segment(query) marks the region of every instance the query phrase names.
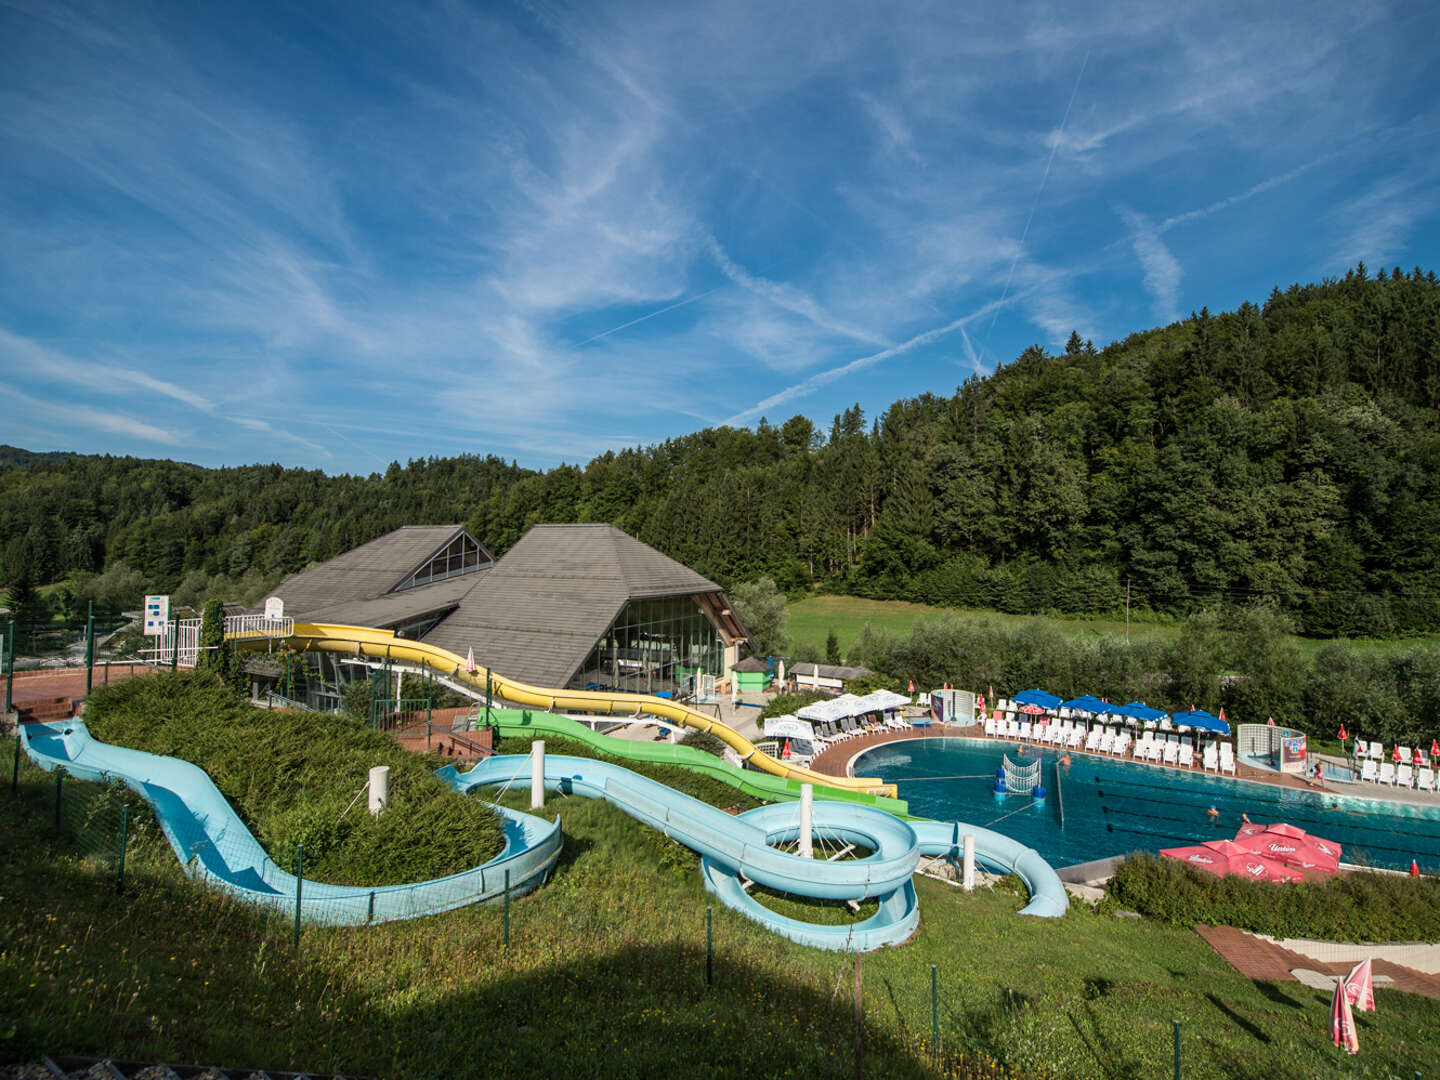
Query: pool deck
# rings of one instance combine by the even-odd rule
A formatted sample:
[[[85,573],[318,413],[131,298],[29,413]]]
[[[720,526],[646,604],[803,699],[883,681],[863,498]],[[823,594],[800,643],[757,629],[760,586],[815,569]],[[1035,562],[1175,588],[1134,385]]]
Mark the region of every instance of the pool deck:
[[[810,769],[824,775],[839,777],[853,775],[853,763],[862,754],[878,746],[915,739],[934,738],[965,738],[1016,746],[1021,744],[1016,740],[985,735],[979,723],[969,726],[932,724],[928,727],[877,731],[843,741],[828,748],[811,760]],[[1254,767],[1237,760],[1235,774],[1231,778],[1343,797],[1361,798],[1423,806],[1440,807],[1440,794],[1370,783],[1314,785],[1297,776]],[[1129,762],[1156,769],[1174,770],[1211,776],[1229,775],[1203,770],[1198,764],[1190,768],[1099,753],[1079,749],[1065,750],[1047,745],[1040,748],[1047,753],[1069,753],[1072,757],[1082,755]]]

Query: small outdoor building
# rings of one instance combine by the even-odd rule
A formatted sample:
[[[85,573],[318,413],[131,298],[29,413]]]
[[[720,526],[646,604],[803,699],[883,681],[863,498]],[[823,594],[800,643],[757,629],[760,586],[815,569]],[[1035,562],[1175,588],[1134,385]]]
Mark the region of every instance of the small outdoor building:
[[[756,692],[766,690],[774,680],[768,661],[759,657],[750,657],[734,665],[730,670],[740,692]]]
[[[870,676],[874,673],[867,668],[811,663],[798,663],[793,666],[792,672],[798,688],[831,690],[837,693],[843,691],[845,682]]]

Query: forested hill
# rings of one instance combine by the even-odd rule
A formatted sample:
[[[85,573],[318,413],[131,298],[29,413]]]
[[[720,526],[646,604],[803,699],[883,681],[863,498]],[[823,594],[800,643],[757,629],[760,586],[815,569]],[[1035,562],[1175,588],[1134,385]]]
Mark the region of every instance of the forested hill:
[[[265,466],[213,470],[161,461],[0,451],[0,539],[8,576],[22,569],[39,582],[123,562],[160,588],[172,588],[188,573],[289,573],[404,524],[464,521],[499,555],[536,521],[609,521],[725,584],[767,574],[789,589],[818,583],[859,594],[1016,611],[1102,612],[1123,607],[1128,584],[1134,606],[1172,612],[1265,598],[1280,603],[1311,634],[1385,634],[1440,627],[1440,427],[1440,286],[1434,273],[1369,275],[1362,266],[1338,281],[1274,291],[1264,303],[1136,334],[1099,351],[1075,336],[1058,356],[1034,346],[990,377],[970,379],[955,394],[898,401],[872,421],[854,407],[821,432],[802,416],[751,431],[720,428],[539,473],[479,456],[420,460],[365,478]]]

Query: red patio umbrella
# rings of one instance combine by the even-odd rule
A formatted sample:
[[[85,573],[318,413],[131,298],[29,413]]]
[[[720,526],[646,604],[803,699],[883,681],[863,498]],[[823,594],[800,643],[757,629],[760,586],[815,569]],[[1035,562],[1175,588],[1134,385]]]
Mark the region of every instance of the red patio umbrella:
[[[1020,711],[1025,714],[1034,715],[1042,714],[1045,710],[1041,707],[1033,704],[1026,704],[1021,706]]]
[[[1337,872],[1342,853],[1342,846],[1320,837],[1311,835],[1299,828],[1285,823],[1266,825],[1254,823],[1240,827],[1234,842],[1237,847],[1276,861],[1302,872],[1332,874]]]
[[[1342,742],[1348,738],[1348,736],[1343,721],[1339,728],[1338,737]]]
[[[1417,746],[1413,751],[1413,757],[1412,762],[1414,766],[1419,767],[1422,765],[1424,756],[1422,750]]]
[[[782,756],[783,759],[787,759],[791,757],[791,747],[789,739],[786,739],[783,747]]]
[[[1220,840],[1206,842],[1200,845],[1160,850],[1161,856],[1178,860],[1221,877],[1237,874],[1253,880],[1300,881],[1303,876],[1300,872],[1275,860],[1245,849],[1231,841]]]
[[[1440,757],[1440,740],[1432,739],[1431,756],[1434,757]]]
[[[1347,995],[1354,1009],[1360,1011],[1375,1011],[1373,990],[1372,961],[1366,958],[1354,966],[1344,980]]]
[[[1359,1049],[1358,1038],[1351,1003],[1344,979],[1339,979],[1336,984],[1332,1005],[1331,1025],[1332,1043],[1338,1047],[1343,1047],[1351,1054],[1357,1054]]]
[[[1398,743],[1393,747],[1392,754],[1392,761],[1396,763],[1400,763],[1401,759]]]

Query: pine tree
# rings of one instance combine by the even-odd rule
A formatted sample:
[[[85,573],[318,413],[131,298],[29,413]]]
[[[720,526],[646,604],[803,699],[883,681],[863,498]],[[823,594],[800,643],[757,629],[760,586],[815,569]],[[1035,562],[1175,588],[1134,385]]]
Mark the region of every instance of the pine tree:
[[[829,631],[826,642],[826,664],[837,665],[841,664],[842,659],[837,635],[833,627]]]

